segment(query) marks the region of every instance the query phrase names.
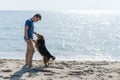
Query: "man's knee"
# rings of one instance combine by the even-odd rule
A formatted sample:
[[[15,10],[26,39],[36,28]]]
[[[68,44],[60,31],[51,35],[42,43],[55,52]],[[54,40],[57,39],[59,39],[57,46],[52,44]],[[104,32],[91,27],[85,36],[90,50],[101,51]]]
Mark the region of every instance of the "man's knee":
[[[34,53],[35,51],[34,47],[32,46],[34,45],[29,45],[29,49],[31,53]]]
[[[34,49],[31,49],[31,50],[32,55],[35,51]]]

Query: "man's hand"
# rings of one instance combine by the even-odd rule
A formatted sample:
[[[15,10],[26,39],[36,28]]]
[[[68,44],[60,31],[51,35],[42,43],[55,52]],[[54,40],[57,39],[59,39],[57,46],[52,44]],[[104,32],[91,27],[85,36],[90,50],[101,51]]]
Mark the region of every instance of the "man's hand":
[[[38,38],[39,36],[39,34],[35,32],[33,32]]]

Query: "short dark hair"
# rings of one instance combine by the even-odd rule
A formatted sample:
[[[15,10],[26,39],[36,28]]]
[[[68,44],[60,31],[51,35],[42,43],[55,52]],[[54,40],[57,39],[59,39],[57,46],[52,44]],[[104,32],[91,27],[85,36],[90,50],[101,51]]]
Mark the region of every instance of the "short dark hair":
[[[40,14],[36,14],[33,16],[41,19],[41,15]]]

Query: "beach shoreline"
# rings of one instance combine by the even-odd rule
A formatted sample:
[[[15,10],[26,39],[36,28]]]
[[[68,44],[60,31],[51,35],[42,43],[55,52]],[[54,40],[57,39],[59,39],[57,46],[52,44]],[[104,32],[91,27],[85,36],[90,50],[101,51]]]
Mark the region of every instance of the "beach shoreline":
[[[33,68],[26,68],[24,67],[25,61],[24,59],[0,59],[0,80],[120,80],[120,62],[116,61],[52,61],[54,62],[50,63],[50,66],[46,68],[41,60],[34,60],[33,63]]]

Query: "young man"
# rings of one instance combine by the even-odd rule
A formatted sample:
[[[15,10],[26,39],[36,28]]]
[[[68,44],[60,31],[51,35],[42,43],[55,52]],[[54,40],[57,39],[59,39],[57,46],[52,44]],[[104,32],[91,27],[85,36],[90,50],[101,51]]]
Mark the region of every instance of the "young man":
[[[25,58],[26,62],[25,66],[28,67],[32,67],[32,61],[33,55],[35,51],[32,43],[34,30],[34,22],[39,22],[37,21],[41,20],[41,15],[39,14],[35,14],[33,17],[27,20],[26,20],[25,24],[24,33],[24,38],[27,45],[26,56]]]

